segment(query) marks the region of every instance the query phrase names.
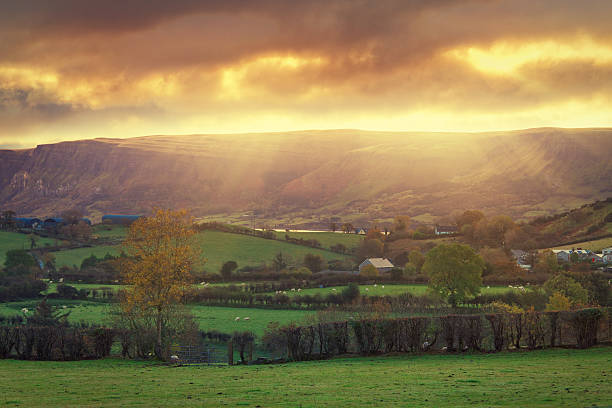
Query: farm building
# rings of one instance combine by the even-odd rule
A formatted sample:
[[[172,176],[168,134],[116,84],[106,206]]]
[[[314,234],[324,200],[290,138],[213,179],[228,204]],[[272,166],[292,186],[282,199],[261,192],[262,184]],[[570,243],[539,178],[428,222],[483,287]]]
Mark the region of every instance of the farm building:
[[[434,229],[435,235],[452,235],[457,233],[459,229],[455,226],[445,226],[435,225]]]
[[[53,218],[48,218],[44,220],[43,224],[43,228],[46,230],[50,231],[54,231],[58,228],[64,224],[64,222],[63,218],[55,217],[51,217]]]
[[[21,218],[16,218],[14,219],[16,227],[19,228],[23,228],[34,229],[38,228],[42,226],[42,222],[43,221],[38,218],[20,217]]]
[[[526,270],[530,270],[531,269],[529,253],[527,251],[519,250],[511,250],[511,254],[517,263],[517,265],[521,268]]]
[[[361,272],[363,268],[367,266],[367,265],[371,265],[375,267],[380,273],[388,272],[392,270],[394,266],[388,259],[384,258],[368,258],[362,262],[359,266],[359,271]]]
[[[602,260],[603,262],[608,264],[612,264],[612,247],[608,248],[606,248],[602,250]]]
[[[137,220],[144,216],[140,215],[122,215],[110,214],[102,216],[102,223],[106,224],[121,225],[130,225]]]

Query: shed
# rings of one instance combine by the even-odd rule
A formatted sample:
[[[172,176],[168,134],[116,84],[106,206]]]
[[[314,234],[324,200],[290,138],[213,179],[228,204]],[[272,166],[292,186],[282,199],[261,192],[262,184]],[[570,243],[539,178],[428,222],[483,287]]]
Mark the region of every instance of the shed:
[[[452,235],[457,233],[459,229],[455,226],[447,226],[435,225],[434,229],[435,235]]]
[[[15,224],[18,228],[35,228],[39,227],[42,223],[42,222],[43,221],[38,218],[22,217],[18,217],[20,218],[14,218]]]
[[[361,272],[363,268],[367,266],[367,265],[371,265],[375,267],[380,273],[387,272],[391,271],[394,267],[394,266],[388,259],[384,258],[368,258],[362,262],[359,266],[359,271]]]

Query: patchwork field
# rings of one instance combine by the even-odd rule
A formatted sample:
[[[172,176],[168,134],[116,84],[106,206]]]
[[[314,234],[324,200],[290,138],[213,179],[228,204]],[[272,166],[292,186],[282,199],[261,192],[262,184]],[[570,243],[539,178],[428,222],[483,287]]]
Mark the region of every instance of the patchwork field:
[[[266,327],[270,322],[278,322],[284,325],[293,322],[301,322],[309,315],[317,313],[313,311],[242,308],[220,307],[193,305],[190,308],[201,330],[215,330],[230,334],[236,331],[252,331],[258,336],[262,336]],[[73,323],[84,322],[110,325],[111,320],[116,309],[116,304],[95,301],[48,299],[49,304],[60,307],[66,306],[66,311],[70,313],[68,320]],[[0,315],[9,316],[20,315],[23,307],[33,311],[40,300],[26,300],[14,302],[0,303]],[[237,322],[236,317],[241,317]],[[249,316],[249,320],[243,319]]]
[[[19,249],[30,249],[31,244],[29,236],[26,234],[12,232],[0,231],[0,265],[4,265],[6,252],[10,250]],[[56,245],[57,240],[46,238],[36,237],[37,246],[42,247],[50,245]]]
[[[218,272],[224,262],[231,260],[237,261],[239,267],[250,266],[258,266],[265,262],[270,263],[279,252],[295,263],[300,263],[306,253],[320,254],[325,260],[340,259],[348,259],[348,256],[334,253],[327,250],[315,249],[279,241],[264,239],[250,236],[213,231],[204,231],[196,235],[197,242],[206,258],[204,267],[207,271]],[[120,246],[98,246],[96,247],[75,249],[55,252],[57,266],[80,266],[82,260],[94,254],[98,257],[103,257],[108,253],[115,255],[120,254]],[[105,231],[109,233],[118,233],[110,231]],[[344,234],[333,234],[341,236]]]
[[[294,231],[286,232],[278,232],[277,230],[276,234],[278,238],[285,239],[285,235],[288,235],[292,238],[308,240],[318,240],[324,248],[329,248],[334,245],[341,244],[345,245],[348,248],[357,247],[364,238],[364,236],[355,234],[349,234],[329,232],[292,232]]]
[[[95,361],[61,362],[44,362],[9,360],[0,360],[0,404],[7,407],[22,406],[34,407],[155,406],[181,407],[188,406],[229,406],[340,407],[355,406],[467,407],[478,406],[501,407],[583,407],[612,405],[612,347],[600,347],[587,350],[562,349],[492,354],[436,355],[405,355],[390,357],[361,357],[265,366],[173,367],[154,363],[110,359]]]

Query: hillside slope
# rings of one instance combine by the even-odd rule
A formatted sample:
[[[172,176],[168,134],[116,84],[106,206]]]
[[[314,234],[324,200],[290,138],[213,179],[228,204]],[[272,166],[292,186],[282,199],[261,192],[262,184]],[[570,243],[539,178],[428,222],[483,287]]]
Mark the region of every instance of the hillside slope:
[[[345,219],[390,217],[398,213],[444,215],[456,209],[479,208],[492,213],[503,212],[516,217],[531,217],[571,208],[612,195],[612,129],[544,129],[469,134],[406,132],[374,132],[350,130],[311,131],[263,134],[169,136],[152,136],[128,139],[101,139],[59,143],[18,151],[0,151],[0,207],[13,209],[21,214],[52,215],[75,206],[94,217],[106,212],[147,212],[154,206],[190,208],[196,215],[234,213],[256,209],[264,217],[277,219],[295,214],[312,214],[322,217],[337,215]]]

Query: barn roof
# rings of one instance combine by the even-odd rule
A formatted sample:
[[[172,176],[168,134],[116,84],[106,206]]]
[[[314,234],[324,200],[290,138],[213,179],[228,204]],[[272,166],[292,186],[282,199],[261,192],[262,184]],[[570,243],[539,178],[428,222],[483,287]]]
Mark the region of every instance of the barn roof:
[[[384,258],[367,258],[362,264],[362,265],[367,262],[368,262],[372,265],[377,268],[393,268],[394,266],[388,259]]]

